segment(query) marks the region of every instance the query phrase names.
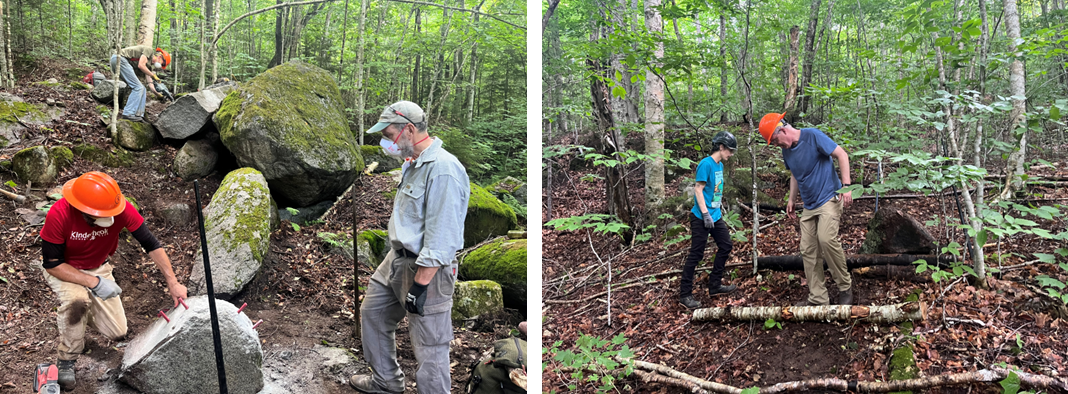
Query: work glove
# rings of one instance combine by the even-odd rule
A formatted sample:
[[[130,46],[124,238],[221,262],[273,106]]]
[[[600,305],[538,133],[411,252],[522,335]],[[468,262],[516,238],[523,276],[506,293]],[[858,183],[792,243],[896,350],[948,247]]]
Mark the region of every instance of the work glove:
[[[427,285],[423,285],[413,282],[413,283],[406,297],[405,308],[409,313],[417,314],[424,317],[424,306],[426,299],[426,293]]]
[[[98,284],[94,287],[90,289],[93,295],[104,300],[121,295],[122,289],[112,280],[96,276],[99,280]]]
[[[160,79],[158,75],[154,74],[153,73],[152,78],[156,81],[160,81]]]
[[[712,229],[714,226],[714,222],[709,212],[704,212],[703,211],[702,216],[704,223],[704,227],[707,229]]]

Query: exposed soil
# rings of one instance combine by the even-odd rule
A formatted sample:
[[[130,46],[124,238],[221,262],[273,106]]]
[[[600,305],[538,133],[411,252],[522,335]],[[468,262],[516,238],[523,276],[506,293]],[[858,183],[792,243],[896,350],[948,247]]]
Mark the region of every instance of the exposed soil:
[[[321,222],[296,228],[286,221],[271,234],[271,246],[262,271],[244,292],[231,301],[236,305],[248,303],[245,312],[253,321],[264,319],[258,330],[263,344],[266,380],[289,379],[283,387],[294,392],[350,393],[347,377],[354,372],[366,373],[360,342],[353,335],[354,308],[353,261],[337,255],[317,234],[324,232],[352,234],[353,204],[358,207],[360,229],[386,228],[392,202],[383,196],[392,181],[386,176],[362,177]],[[169,201],[195,205],[193,181],[177,178],[171,166],[178,147],[162,144],[147,152],[133,152],[134,164],[128,168],[107,168],[76,156],[72,165],[62,170],[55,185],[33,185],[24,204],[0,200],[8,208],[0,211],[0,328],[0,393],[30,392],[32,370],[37,363],[55,361],[57,332],[55,310],[59,303],[42,278],[40,263],[41,254],[40,225],[30,226],[15,213],[16,208],[34,208],[35,203],[46,201],[48,190],[87,171],[105,171],[117,179],[125,195],[134,197],[141,206],[140,212],[171,258],[175,273],[184,284],[188,279],[200,242],[196,222],[179,226],[164,222],[157,212]],[[0,160],[9,160],[16,151],[33,145],[64,146],[87,143],[110,151],[114,149],[95,111],[96,104],[85,91],[62,91],[30,83],[53,77],[70,82],[66,69],[83,68],[79,78],[89,70],[61,59],[50,59],[32,64],[18,63],[16,88],[7,91],[35,104],[50,98],[66,106],[64,118],[28,130],[21,144],[0,150]],[[120,239],[119,248],[111,259],[120,286],[131,337],[143,331],[156,318],[156,311],[170,307],[162,275],[129,233]],[[76,364],[79,387],[70,393],[133,392],[129,387],[114,381],[124,353],[124,343],[111,341],[88,328],[86,351]],[[469,364],[498,338],[506,337],[518,322],[518,313],[487,317],[471,330],[456,326],[452,351],[454,392],[467,382]],[[397,334],[399,360],[413,391],[416,364],[404,321]],[[354,363],[328,368],[316,366],[324,346],[346,349],[357,358]],[[199,180],[202,205],[206,207],[228,169],[224,168]],[[364,265],[359,272],[359,287],[363,290],[372,271]],[[152,101],[147,116],[151,120],[166,106]],[[13,172],[0,171],[0,183],[17,180]],[[20,193],[26,193],[25,186],[20,183]]]
[[[765,323],[691,323],[691,313],[678,302],[679,274],[660,275],[623,289],[627,281],[682,268],[690,241],[665,246],[667,222],[682,223],[689,235],[688,219],[681,213],[665,221],[648,219],[641,225],[659,224],[650,241],[623,246],[619,237],[583,231],[563,232],[543,229],[544,348],[550,348],[559,340],[561,349],[573,349],[581,333],[609,339],[621,333],[637,359],[661,364],[700,378],[741,388],[826,377],[865,381],[889,380],[888,361],[894,347],[908,340],[901,326],[854,322],[780,322],[782,327],[765,328]],[[1003,362],[1041,374],[1064,377],[1068,372],[1068,349],[1063,345],[1068,323],[1051,315],[1047,298],[1032,291],[1036,276],[1044,274],[1065,281],[1068,275],[1053,264],[1037,264],[990,277],[990,290],[976,289],[966,281],[927,283],[853,275],[854,305],[902,303],[914,291],[928,307],[928,320],[916,325],[916,362],[923,376],[972,371]],[[792,305],[806,297],[808,291],[803,272],[761,271],[759,277],[751,272],[752,234],[746,242],[735,241],[728,268],[724,283],[738,285],[738,292],[710,298],[704,291],[708,271],[698,271],[694,296],[704,307]],[[552,219],[607,212],[604,179],[581,179],[589,173],[603,175],[603,166],[592,169],[570,155],[556,159],[553,164]],[[880,200],[880,208],[895,207],[922,222],[943,217],[939,224],[926,226],[942,247],[953,241],[965,243],[960,231],[944,227],[944,218],[956,216],[956,200],[936,195],[924,198]],[[758,235],[761,256],[799,255],[798,223],[782,214],[763,211],[760,226],[774,223]],[[1036,259],[1031,253],[1051,253],[1065,244],[1019,233],[987,248],[987,256],[999,250],[1006,257],[986,261],[990,267],[1008,266]],[[875,200],[856,200],[844,213],[839,233],[846,255],[858,253],[875,210]],[[594,391],[601,384],[575,381],[560,361],[545,358],[543,391],[566,391],[574,383],[580,391]],[[1028,191],[1043,205],[1058,206],[1063,214],[1068,192],[1063,186],[1030,186]],[[1063,147],[1043,151],[1041,157],[1057,163],[1057,167],[1032,170],[1031,176],[1068,176]],[[630,201],[636,212],[643,211],[643,170],[633,167],[628,174]],[[644,383],[634,376],[617,385],[638,392],[680,392],[680,387]],[[759,174],[761,190],[783,201],[789,186],[771,174]],[[930,392],[1000,392],[1000,385],[979,384],[938,389]],[[1064,216],[1050,221],[1027,216],[1055,234],[1066,229]],[[612,274],[611,317],[607,312],[606,295],[589,298],[605,291],[610,261]],[[771,148],[758,149],[758,163],[781,160]],[[710,268],[716,248],[711,241],[699,268]],[[667,198],[679,195],[680,177],[666,184]],[[739,211],[743,229],[752,229],[752,212]],[[749,154],[733,156],[736,167],[750,167]],[[829,274],[826,282],[832,300],[836,299],[837,289]],[[698,160],[694,151],[680,148],[674,151]],[[972,319],[983,323],[957,323],[943,318]],[[737,137],[747,135],[737,125],[730,126]],[[572,144],[568,135],[551,144]],[[873,179],[872,168],[865,169],[867,179]]]

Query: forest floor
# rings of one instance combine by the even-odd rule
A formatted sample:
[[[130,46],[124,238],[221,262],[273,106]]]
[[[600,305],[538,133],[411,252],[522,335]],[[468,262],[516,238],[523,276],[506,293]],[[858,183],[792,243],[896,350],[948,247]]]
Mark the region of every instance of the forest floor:
[[[320,223],[296,227],[286,222],[271,234],[270,251],[258,276],[243,292],[230,301],[236,305],[248,304],[245,312],[253,321],[264,319],[258,329],[264,353],[265,378],[293,392],[326,393],[354,393],[346,382],[351,373],[368,373],[359,340],[354,337],[353,261],[340,256],[317,235],[326,232],[352,234],[353,204],[360,207],[358,229],[386,229],[392,203],[382,195],[392,187],[389,176],[362,177]],[[24,184],[18,192],[30,197],[24,204],[0,200],[8,208],[0,210],[0,363],[0,393],[30,392],[32,373],[36,363],[55,362],[57,341],[56,312],[58,301],[43,279],[40,266],[41,253],[40,224],[30,225],[15,211],[46,202],[48,190],[87,171],[105,171],[118,180],[125,195],[135,197],[148,224],[169,255],[178,280],[186,284],[200,243],[196,221],[183,227],[165,223],[157,211],[171,201],[195,205],[193,181],[178,178],[170,166],[179,147],[164,143],[147,152],[130,152],[134,159],[131,167],[109,168],[75,156],[74,162],[60,173],[55,185],[32,185],[27,194]],[[26,130],[22,143],[0,150],[0,160],[8,160],[19,150],[33,145],[68,146],[85,143],[113,152],[113,148],[87,91],[62,91],[32,83],[52,78],[71,80],[65,71],[82,67],[58,58],[18,66],[16,88],[0,90],[23,98],[28,103],[45,103],[48,98],[64,105],[66,113],[58,120]],[[121,236],[118,249],[111,259],[129,323],[129,339],[144,331],[156,318],[156,311],[171,307],[162,276],[131,235]],[[124,352],[123,342],[110,341],[89,328],[85,352],[76,365],[79,387],[70,393],[78,394],[105,391],[136,392],[115,380]],[[457,326],[451,350],[453,391],[461,390],[470,376],[469,365],[496,340],[507,336],[520,320],[513,313],[486,319],[471,330]],[[312,354],[323,346],[347,349],[357,361],[334,368],[288,362],[293,355]],[[405,321],[397,332],[399,362],[407,377],[409,391],[414,391],[415,361]],[[200,180],[201,199],[206,207],[227,171],[220,170]],[[364,289],[373,270],[364,264],[359,272],[359,288]],[[154,101],[148,108],[148,119],[153,119],[165,106]],[[10,171],[0,171],[0,184],[17,178]]]
[[[681,269],[690,241],[666,246],[662,226],[650,241],[624,246],[618,236],[543,228],[543,348],[578,351],[575,341],[583,334],[610,340],[621,334],[636,359],[661,364],[699,378],[741,388],[820,378],[887,382],[891,353],[896,346],[914,340],[916,364],[922,377],[978,370],[1003,362],[1037,374],[1068,377],[1068,321],[1050,315],[1046,297],[1034,293],[1035,276],[1046,274],[1065,282],[1068,273],[1052,264],[1036,264],[990,276],[990,290],[977,289],[964,280],[920,283],[853,274],[854,305],[880,305],[901,302],[915,292],[927,306],[927,320],[917,323],[911,336],[900,326],[858,322],[780,322],[782,327],[766,327],[764,322],[692,323],[691,312],[678,302],[679,273],[650,276]],[[710,299],[704,289],[708,271],[698,271],[694,296],[705,307],[750,306],[789,306],[805,298],[808,292],[803,271],[751,273],[752,233],[746,242],[734,242],[724,283],[738,285],[738,291]],[[604,179],[583,179],[588,173],[604,175],[603,170],[585,167],[570,155],[554,159],[552,219],[607,212]],[[758,235],[761,256],[799,255],[799,222],[763,210],[760,225],[773,224]],[[1000,250],[1005,259],[986,262],[992,267],[1016,265],[1035,259],[1032,253],[1050,253],[1066,245],[1029,234],[1008,237],[985,252]],[[875,211],[875,200],[862,198],[845,209],[839,233],[846,255],[857,254]],[[880,200],[880,208],[895,207],[920,221],[956,215],[956,200],[935,196],[921,198]],[[574,384],[580,391],[596,391],[601,382],[577,381],[551,351],[545,358],[543,391],[565,392]],[[1056,167],[1033,170],[1032,176],[1068,176],[1067,148],[1062,146],[1044,154]],[[1057,206],[1064,213],[1068,187],[1030,187],[1028,191],[1049,200],[1039,204]],[[643,210],[643,171],[634,168],[628,175],[630,199],[636,212]],[[616,386],[638,392],[679,392],[683,389],[658,383],[644,383],[634,376]],[[761,191],[784,201],[789,186],[772,175],[759,174]],[[964,244],[963,236],[940,225],[926,227],[942,247],[953,241]],[[929,392],[1002,392],[996,383],[941,388]],[[1048,221],[1028,216],[1055,234],[1067,228],[1064,216]],[[759,148],[757,162],[781,160],[774,148]],[[666,185],[667,197],[678,196],[682,178],[694,176],[690,172]],[[711,240],[699,269],[710,267],[716,248]],[[750,167],[750,156],[746,154],[732,157],[737,167]],[[609,263],[611,268],[610,317],[605,294]],[[752,212],[741,211],[742,228],[752,228]],[[827,274],[827,286],[834,301],[837,288]],[[673,221],[683,221],[689,235],[688,219],[676,211]],[[563,137],[552,144],[570,144],[570,137]],[[636,278],[644,278],[625,288],[620,285]],[[731,130],[744,137],[744,130]]]

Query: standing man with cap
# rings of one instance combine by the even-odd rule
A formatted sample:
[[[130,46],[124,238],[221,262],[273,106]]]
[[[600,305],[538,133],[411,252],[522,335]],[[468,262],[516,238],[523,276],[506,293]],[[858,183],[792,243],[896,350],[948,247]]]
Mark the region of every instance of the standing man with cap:
[[[161,95],[156,90],[152,81],[159,80],[158,75],[149,68],[157,70],[164,69],[169,65],[171,58],[169,54],[161,49],[145,45],[138,45],[122,49],[118,55],[112,55],[110,61],[113,72],[119,72],[122,80],[133,89],[128,98],[122,113],[122,119],[137,121],[142,121],[145,109],[147,97],[145,90],[145,85],[156,95]],[[145,77],[145,83],[141,83],[139,77]],[[131,63],[137,63],[137,68],[132,67]]]
[[[838,194],[838,190],[850,184],[850,166],[847,152],[817,128],[797,129],[782,120],[785,114],[769,113],[762,118],[759,125],[759,131],[769,144],[782,148],[784,163],[791,172],[790,187],[786,210],[788,217],[795,220],[794,203],[799,192],[804,204],[800,222],[800,245],[809,291],[807,298],[796,305],[828,305],[829,299],[825,283],[823,260],[827,261],[831,274],[839,289],[837,305],[852,305],[851,276],[847,267],[844,252],[839,239],[839,226],[843,209],[852,203],[851,193]],[[840,177],[835,176],[832,157],[838,161]]]
[[[722,217],[721,205],[725,182],[724,178],[723,163],[732,156],[737,147],[736,139],[730,132],[721,131],[712,138],[712,154],[701,160],[697,166],[694,190],[694,206],[690,217],[691,235],[691,246],[684,263],[682,278],[680,282],[680,303],[689,309],[697,309],[702,305],[692,295],[694,275],[698,263],[703,259],[709,236],[716,242],[718,248],[707,287],[709,296],[734,292],[738,287],[734,285],[723,286],[721,282],[725,269],[725,264],[733,246],[728,228]]]
[[[112,275],[113,266],[106,261],[117,249],[120,232],[124,228],[130,231],[162,273],[175,307],[187,296],[187,290],[176,278],[167,254],[145,224],[143,218],[133,206],[127,203],[114,179],[102,172],[89,172],[66,183],[63,188],[63,197],[50,207],[41,233],[44,277],[59,299],[60,305],[57,311],[59,337],[58,350],[59,385],[67,392],[75,387],[74,363],[83,350],[86,324],[90,324],[99,332],[110,339],[117,340],[125,337],[128,327],[120,295],[122,291]]]
[[[452,299],[457,272],[456,254],[463,246],[464,225],[470,192],[469,178],[459,160],[442,148],[442,140],[428,136],[425,112],[417,105],[408,101],[400,101],[389,106],[383,111],[378,122],[367,133],[382,133],[381,146],[388,155],[412,160],[403,171],[388,227],[390,251],[372,276],[361,309],[362,344],[365,357],[372,368],[372,375],[353,375],[348,383],[361,393],[402,393],[405,387],[404,376],[396,359],[395,333],[400,321],[407,316],[412,344],[418,366],[416,372],[416,386],[419,393],[450,393],[451,385],[449,343],[453,338],[451,317]]]

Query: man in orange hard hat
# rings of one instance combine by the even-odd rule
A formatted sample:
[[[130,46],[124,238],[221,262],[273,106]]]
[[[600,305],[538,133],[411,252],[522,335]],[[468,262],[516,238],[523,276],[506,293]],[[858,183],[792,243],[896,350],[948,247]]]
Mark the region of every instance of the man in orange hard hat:
[[[67,182],[62,189],[63,197],[50,208],[41,232],[44,278],[60,300],[57,316],[59,333],[58,353],[59,385],[66,391],[73,389],[75,384],[74,363],[84,347],[85,328],[88,323],[106,337],[117,340],[126,336],[128,327],[120,295],[122,291],[112,275],[112,267],[107,260],[117,249],[119,234],[125,228],[131,232],[163,274],[170,295],[176,307],[187,295],[186,287],[179,283],[172,269],[169,258],[157,239],[151,233],[137,209],[127,202],[114,179],[102,172],[89,172]]]
[[[110,62],[113,72],[118,72],[124,81],[132,90],[123,109],[121,118],[127,120],[142,121],[147,100],[145,85],[156,95],[161,95],[154,87],[153,80],[160,81],[159,77],[153,70],[165,69],[170,64],[171,56],[160,48],[156,48],[146,45],[138,45],[122,49],[118,55],[112,55]],[[139,78],[146,78],[143,84]],[[136,70],[132,64],[136,64]]]
[[[801,240],[800,245],[809,291],[808,298],[796,305],[827,305],[829,301],[823,267],[823,260],[827,261],[833,278],[839,289],[837,304],[842,305],[851,305],[853,301],[850,276],[838,233],[843,208],[848,207],[852,201],[851,193],[838,194],[838,190],[851,184],[848,153],[817,128],[798,129],[782,120],[785,114],[769,113],[762,118],[758,130],[768,143],[781,148],[785,165],[791,172],[790,187],[786,210],[788,217],[795,220],[794,204],[799,193],[804,203],[800,221]],[[832,158],[838,161],[840,178],[835,175]]]

